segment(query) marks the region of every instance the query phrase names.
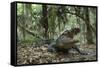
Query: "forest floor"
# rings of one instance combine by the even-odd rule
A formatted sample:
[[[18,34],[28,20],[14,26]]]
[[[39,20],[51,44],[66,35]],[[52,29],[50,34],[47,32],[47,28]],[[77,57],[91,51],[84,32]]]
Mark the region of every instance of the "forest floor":
[[[48,52],[46,45],[44,46],[35,47],[31,46],[24,46],[18,45],[17,48],[17,63],[18,65],[27,64],[39,64],[52,63],[67,62],[82,61],[90,61],[98,59],[96,57],[96,45],[86,45],[80,46],[80,50],[84,52],[88,53],[88,55],[82,55],[78,53],[78,52],[74,50],[70,50],[69,53],[69,54],[60,53],[54,52]]]

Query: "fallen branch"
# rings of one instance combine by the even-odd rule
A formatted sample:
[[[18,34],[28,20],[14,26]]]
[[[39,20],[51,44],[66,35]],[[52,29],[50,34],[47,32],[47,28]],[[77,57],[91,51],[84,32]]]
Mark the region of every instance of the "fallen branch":
[[[31,31],[27,28],[25,28],[19,24],[18,25],[19,27],[25,30],[25,31],[33,36],[35,36],[35,37],[40,39],[43,40],[45,39],[36,34],[32,31]]]

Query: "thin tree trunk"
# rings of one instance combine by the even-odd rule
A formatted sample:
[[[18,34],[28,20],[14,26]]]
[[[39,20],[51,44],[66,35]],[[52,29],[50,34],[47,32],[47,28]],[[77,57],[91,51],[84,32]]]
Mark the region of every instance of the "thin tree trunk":
[[[93,42],[92,29],[91,31],[90,23],[89,10],[88,8],[85,8],[85,20],[87,32],[86,35],[87,42],[88,44],[92,44]]]
[[[47,12],[48,14],[47,10],[47,6],[46,5],[42,5],[42,14],[43,12],[42,23],[41,21],[42,25],[42,26],[44,30],[44,36],[47,40],[48,38],[48,17],[46,16],[48,16]]]
[[[24,18],[22,19],[24,19],[22,23],[25,28],[25,5],[23,3],[23,13],[24,17],[23,15]],[[23,40],[25,40],[25,30],[23,29],[22,33],[23,31]]]

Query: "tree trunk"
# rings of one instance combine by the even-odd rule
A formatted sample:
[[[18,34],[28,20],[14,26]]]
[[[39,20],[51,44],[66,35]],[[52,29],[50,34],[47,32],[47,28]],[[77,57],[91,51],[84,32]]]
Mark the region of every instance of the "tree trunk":
[[[24,28],[25,26],[25,5],[23,3],[23,18],[24,20],[22,22]],[[25,35],[26,37],[25,33],[25,30],[23,29],[22,33],[23,31],[23,40],[25,40]]]
[[[93,39],[91,27],[89,26],[91,26],[90,23],[89,13],[89,9],[87,8],[85,8],[85,22],[87,31],[86,36],[87,42],[88,44],[92,44],[93,43]]]
[[[24,18],[23,22],[24,23],[22,23],[24,28],[27,27],[28,28],[31,23],[32,25],[32,19],[31,14],[32,16],[31,9],[32,11],[31,6],[31,4],[27,4],[25,5],[24,3],[23,8],[23,20]],[[26,32],[23,28],[23,40],[27,39],[26,38]]]
[[[42,13],[43,15],[41,23],[44,30],[44,38],[47,39],[48,39],[48,15],[47,6],[46,5],[42,5]]]

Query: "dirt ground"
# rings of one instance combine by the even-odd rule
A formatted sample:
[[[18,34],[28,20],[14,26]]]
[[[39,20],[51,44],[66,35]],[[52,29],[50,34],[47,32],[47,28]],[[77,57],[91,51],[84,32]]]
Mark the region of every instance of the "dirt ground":
[[[88,53],[88,55],[83,55],[79,54],[76,50],[70,50],[68,54],[63,53],[59,52],[60,53],[56,52],[48,52],[47,47],[45,46],[34,47],[32,46],[22,46],[18,45],[17,48],[17,63],[18,65],[27,64],[37,64],[52,63],[66,62],[79,61],[90,61],[98,59],[96,57],[96,45],[83,45],[79,47],[81,51]]]

